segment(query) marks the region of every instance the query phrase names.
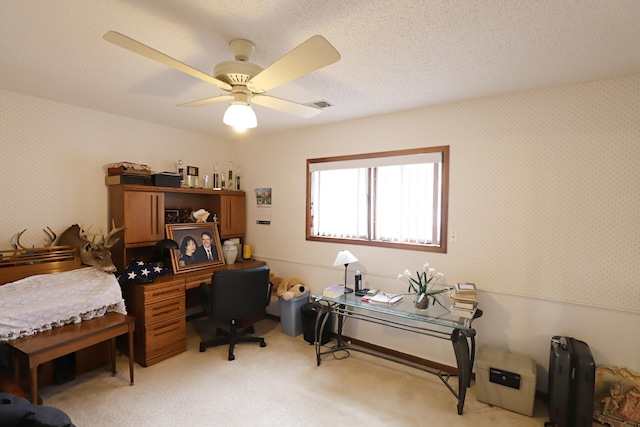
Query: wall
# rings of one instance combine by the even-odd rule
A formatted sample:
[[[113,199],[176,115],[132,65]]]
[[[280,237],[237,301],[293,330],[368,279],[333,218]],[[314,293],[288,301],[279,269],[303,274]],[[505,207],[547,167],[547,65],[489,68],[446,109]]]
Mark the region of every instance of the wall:
[[[154,171],[175,171],[178,158],[186,165],[200,166],[202,173],[207,166],[211,172],[215,161],[227,163],[231,157],[232,145],[227,140],[217,140],[198,134],[9,92],[0,90],[0,181],[2,185],[2,202],[0,209],[0,248],[9,249],[10,237],[20,230],[27,229],[21,241],[26,246],[42,246],[44,235],[41,229],[48,226],[58,233],[75,223],[91,226],[92,232],[107,231],[108,223],[107,188],[104,183],[107,163],[126,161],[148,164]]]
[[[242,165],[243,185],[248,192],[248,242],[254,245],[255,256],[265,259],[278,275],[300,277],[318,294],[326,285],[342,282],[344,269],[331,266],[341,245],[305,241],[305,162],[307,158],[446,144],[451,146],[450,228],[458,233],[458,243],[450,244],[447,255],[347,245],[360,261],[349,268],[350,283],[356,269],[363,271],[365,286],[400,292],[407,288],[395,278],[404,268],[417,269],[428,261],[451,281],[475,281],[481,289],[480,302],[486,314],[476,322],[479,345],[493,345],[534,357],[538,365],[538,390],[545,390],[549,339],[553,334],[574,336],[589,343],[598,364],[626,366],[640,373],[640,341],[636,340],[640,319],[640,294],[634,268],[640,256],[640,177],[637,166],[640,159],[640,76],[578,85],[410,111],[230,143],[187,132],[0,90],[0,176],[2,184],[0,246],[7,248],[11,235],[27,227],[24,243],[40,244],[45,225],[58,231],[75,222],[107,228],[107,204],[104,165],[121,160],[147,163],[155,170],[172,170],[178,158],[202,168],[232,159]],[[415,340],[400,332],[354,322],[347,324],[347,332],[361,339],[454,366],[451,344],[426,338]],[[272,225],[256,225],[252,190],[257,187],[273,187]]]
[[[568,334],[589,343],[598,364],[623,365],[640,372],[640,342],[635,339],[640,322],[640,294],[637,277],[637,261],[640,257],[640,119],[640,75],[410,111],[237,142],[247,188],[273,187],[272,225],[255,224],[255,202],[248,204],[248,242],[254,245],[255,254],[266,259],[278,275],[299,277],[318,295],[325,286],[343,281],[343,268],[331,266],[341,245],[305,241],[305,160],[309,158],[447,144],[451,146],[449,229],[456,230],[458,243],[450,243],[447,255],[359,246],[346,246],[360,261],[348,269],[351,284],[355,270],[363,271],[365,285],[403,293],[407,287],[395,279],[405,268],[418,269],[427,261],[447,276],[449,282],[474,281],[481,290],[479,299],[486,316],[476,322],[479,345],[493,345],[534,357],[539,366],[538,388],[545,391],[550,337]],[[353,322],[347,326],[347,334],[451,365],[455,364],[449,344],[434,345],[433,340],[407,340],[402,333]]]

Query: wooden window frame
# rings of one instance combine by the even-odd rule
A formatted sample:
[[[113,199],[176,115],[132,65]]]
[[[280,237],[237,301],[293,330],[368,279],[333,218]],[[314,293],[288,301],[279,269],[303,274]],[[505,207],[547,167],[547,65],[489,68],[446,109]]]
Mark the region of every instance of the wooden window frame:
[[[447,253],[448,231],[448,206],[449,184],[449,167],[450,159],[449,146],[437,146],[435,147],[428,147],[380,152],[307,159],[306,219],[306,240],[313,241],[337,243],[420,251],[442,253]],[[312,175],[311,166],[315,163],[349,161],[424,154],[427,153],[442,153],[440,216],[440,244],[434,244],[391,242],[376,240],[343,238],[312,235],[313,223],[311,200],[312,196]],[[371,232],[374,228],[375,217],[369,216],[367,227]]]

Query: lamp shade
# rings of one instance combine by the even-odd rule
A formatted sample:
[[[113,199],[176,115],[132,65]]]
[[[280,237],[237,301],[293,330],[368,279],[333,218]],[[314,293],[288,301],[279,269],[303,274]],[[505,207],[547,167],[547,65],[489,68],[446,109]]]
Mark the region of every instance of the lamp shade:
[[[251,107],[251,106],[245,103],[236,102],[232,102],[225,112],[223,120],[224,124],[231,126],[239,130],[243,130],[249,128],[255,128],[257,125],[257,119],[255,113]]]
[[[333,265],[335,266],[340,265],[346,265],[359,260],[351,253],[347,250],[343,250],[338,253]]]

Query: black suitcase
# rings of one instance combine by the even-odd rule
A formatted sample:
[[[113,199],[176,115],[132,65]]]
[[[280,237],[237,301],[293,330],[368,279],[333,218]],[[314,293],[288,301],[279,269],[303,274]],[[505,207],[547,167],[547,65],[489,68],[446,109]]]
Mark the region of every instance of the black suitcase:
[[[585,342],[569,337],[554,336],[551,341],[549,372],[549,414],[550,420],[544,426],[575,427],[591,427],[593,423],[593,415],[595,376],[595,363],[589,347]]]

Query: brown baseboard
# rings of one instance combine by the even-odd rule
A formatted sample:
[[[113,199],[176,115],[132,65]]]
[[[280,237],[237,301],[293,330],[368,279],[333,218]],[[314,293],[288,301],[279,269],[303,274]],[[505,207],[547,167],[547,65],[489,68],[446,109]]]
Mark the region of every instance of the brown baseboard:
[[[364,348],[409,362],[418,365],[425,367],[432,370],[455,375],[457,374],[457,368],[439,363],[426,359],[421,358],[408,354],[400,352],[357,339],[345,336],[343,336],[343,340]],[[267,313],[266,318],[277,321],[281,321],[279,317]],[[472,372],[471,380],[475,380],[475,373]],[[337,337],[336,333],[332,333],[333,338]]]
[[[265,314],[265,318],[279,322],[280,322],[280,317],[267,313]]]
[[[409,362],[416,365],[423,366],[432,370],[449,373],[453,375],[457,374],[457,368],[432,361],[383,347],[350,337],[343,336],[343,340],[364,348]],[[472,380],[476,378],[472,372]]]

